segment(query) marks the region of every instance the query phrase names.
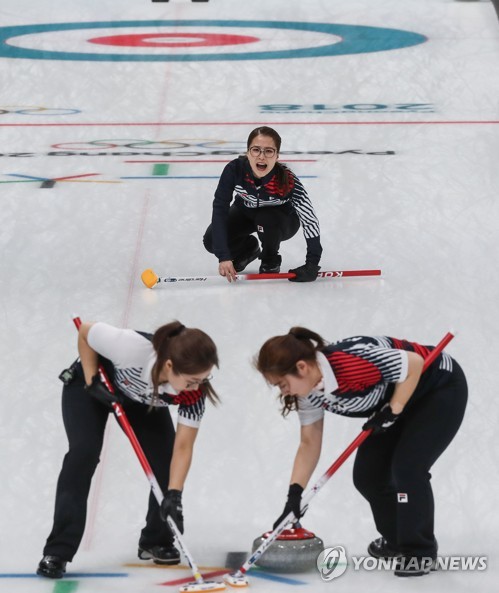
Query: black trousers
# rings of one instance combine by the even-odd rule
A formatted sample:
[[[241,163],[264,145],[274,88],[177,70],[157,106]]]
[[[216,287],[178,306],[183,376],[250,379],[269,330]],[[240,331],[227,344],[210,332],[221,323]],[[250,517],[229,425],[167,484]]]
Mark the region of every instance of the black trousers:
[[[65,456],[57,484],[53,527],[43,551],[43,555],[55,555],[70,562],[77,551],[84,533],[87,510],[87,503],[92,477],[99,461],[106,423],[110,414],[108,409],[89,395],[83,388],[84,382],[79,376],[70,385],[63,388],[62,401],[63,420],[69,443],[69,450]],[[141,445],[162,490],[166,491],[169,480],[169,471],[172,455],[175,432],[168,408],[159,408],[149,411],[148,406],[134,402],[127,398],[123,405],[126,415]],[[166,523],[161,520],[159,513],[159,506],[151,491],[145,526],[142,530],[139,543],[143,545],[170,545],[173,541],[173,537]]]
[[[256,232],[261,243],[262,249],[262,260],[272,258],[278,254],[281,242],[292,238],[297,232],[300,226],[299,218],[294,209],[288,205],[258,208],[248,208],[236,203],[230,207],[227,224],[228,246],[233,260],[248,252],[248,237]],[[213,253],[212,225],[206,230],[203,240],[204,245],[208,252]]]
[[[454,360],[454,368],[450,381],[407,407],[402,418],[385,433],[368,437],[359,448],[353,470],[354,484],[370,504],[378,532],[392,545],[398,548],[405,556],[436,557],[437,545],[434,533],[434,500],[430,482],[431,478],[430,469],[452,440],[461,425],[467,401],[467,386],[464,373]]]

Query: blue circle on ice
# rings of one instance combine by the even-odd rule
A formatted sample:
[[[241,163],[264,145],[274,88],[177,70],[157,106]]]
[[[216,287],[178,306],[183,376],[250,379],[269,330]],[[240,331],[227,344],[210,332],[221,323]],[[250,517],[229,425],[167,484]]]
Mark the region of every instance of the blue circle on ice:
[[[161,62],[246,60],[261,60],[322,57],[377,52],[405,48],[420,44],[428,40],[425,36],[417,33],[396,29],[338,24],[297,22],[218,20],[147,20],[145,21],[120,21],[40,24],[0,27],[0,57],[32,59],[84,61]],[[22,36],[74,30],[119,28],[184,27],[224,27],[228,28],[298,30],[335,36],[334,42],[320,46],[271,51],[250,51],[243,53],[219,53],[155,54],[85,53],[26,48],[9,44],[11,40]],[[20,44],[23,40],[17,39],[16,43]]]

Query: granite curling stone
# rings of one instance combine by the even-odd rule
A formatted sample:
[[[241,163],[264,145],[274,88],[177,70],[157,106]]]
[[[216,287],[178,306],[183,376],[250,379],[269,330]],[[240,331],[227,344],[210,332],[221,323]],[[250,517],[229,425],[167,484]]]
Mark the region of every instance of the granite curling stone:
[[[284,530],[280,535],[270,546],[255,563],[258,567],[276,572],[289,573],[304,572],[316,567],[316,562],[318,555],[324,550],[324,542],[313,533],[301,527],[296,528]],[[252,550],[253,553],[272,532],[268,532],[254,540]]]

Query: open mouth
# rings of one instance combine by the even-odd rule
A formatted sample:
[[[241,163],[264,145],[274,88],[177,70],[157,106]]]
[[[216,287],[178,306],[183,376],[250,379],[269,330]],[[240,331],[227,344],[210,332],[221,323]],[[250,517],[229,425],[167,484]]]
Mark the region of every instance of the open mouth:
[[[263,163],[256,163],[256,167],[258,171],[262,171],[262,172],[266,170],[267,166],[267,164]]]

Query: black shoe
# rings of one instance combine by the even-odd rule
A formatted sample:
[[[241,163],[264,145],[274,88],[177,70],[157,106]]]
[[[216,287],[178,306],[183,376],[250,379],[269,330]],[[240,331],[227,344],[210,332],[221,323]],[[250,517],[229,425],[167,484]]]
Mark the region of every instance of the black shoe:
[[[180,553],[173,545],[167,546],[143,546],[139,545],[138,552],[138,557],[143,560],[153,560],[155,564],[164,565],[175,565],[180,563]]]
[[[397,559],[396,567],[394,572],[395,576],[404,577],[408,577],[423,576],[429,574],[434,564],[433,558],[429,557],[405,556],[401,556]]]
[[[261,255],[261,251],[258,240],[252,234],[248,239],[248,246],[241,255],[233,259],[233,265],[236,272],[238,273],[244,270],[250,263],[256,259]]]
[[[275,256],[268,257],[266,258],[262,258],[262,262],[259,269],[259,274],[275,274],[280,272],[280,267],[282,260],[280,254]]]
[[[66,571],[66,566],[67,562],[62,560],[60,557],[56,556],[49,555],[45,555],[40,562],[36,571],[38,575],[54,579],[61,579]]]
[[[385,538],[381,537],[370,543],[367,550],[370,556],[377,558],[381,558],[385,559],[394,558],[401,556],[401,553],[396,550],[393,546],[389,544]]]

